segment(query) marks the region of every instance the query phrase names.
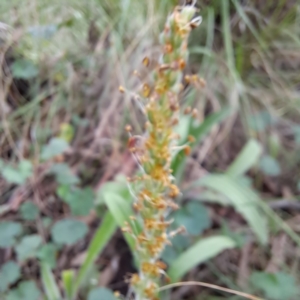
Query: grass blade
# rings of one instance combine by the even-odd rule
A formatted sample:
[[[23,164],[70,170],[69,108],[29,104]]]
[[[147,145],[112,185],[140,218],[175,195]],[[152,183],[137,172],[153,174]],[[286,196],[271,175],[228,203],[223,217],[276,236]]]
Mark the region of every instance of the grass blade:
[[[222,24],[224,39],[226,54],[228,66],[233,75],[236,73],[235,70],[234,52],[232,43],[232,39],[230,25],[229,4],[229,0],[223,0],[221,1],[222,5]]]
[[[80,287],[92,265],[113,235],[117,229],[117,225],[114,218],[111,213],[107,212],[103,219],[92,240],[88,249],[87,256],[83,264],[80,269],[77,277],[75,281],[74,286],[72,293],[72,300],[75,297]]]
[[[252,139],[253,140],[249,140],[232,164],[231,164],[226,173],[231,176],[233,177],[237,177],[242,175],[246,173],[258,160],[262,152],[262,148],[261,146],[256,140]]]
[[[73,270],[64,270],[62,273],[62,278],[64,289],[65,294],[67,298],[67,300],[71,300],[72,298],[72,293],[75,276],[75,274]]]
[[[262,244],[266,244],[268,240],[268,235],[267,224],[266,219],[264,215],[261,211],[260,206],[261,199],[251,190],[247,186],[242,186],[233,178],[227,175],[220,175],[214,174],[203,178],[198,181],[194,183],[208,188],[216,191],[221,194],[225,196],[229,199],[236,210],[243,216],[250,226]]]
[[[41,263],[41,274],[42,280],[46,295],[48,300],[61,300],[62,298],[57,284],[56,283],[55,279],[50,267],[47,263]]]
[[[119,226],[119,227],[123,227],[125,222],[131,222],[133,225],[133,221],[130,221],[130,216],[134,215],[131,208],[131,201],[128,201],[123,198],[119,195],[115,193],[111,192],[106,192],[103,196],[107,206],[115,221]],[[130,235],[126,234],[124,234],[126,240],[133,253],[134,253],[134,240]],[[140,230],[138,225],[137,222],[134,222],[134,226],[137,231],[139,231]]]
[[[192,246],[187,250],[180,255],[171,265],[168,271],[168,274],[173,282],[180,280],[180,278],[190,270],[201,263],[217,255],[221,252],[226,249],[235,248],[235,242],[228,237],[224,236],[215,236],[202,239]]]

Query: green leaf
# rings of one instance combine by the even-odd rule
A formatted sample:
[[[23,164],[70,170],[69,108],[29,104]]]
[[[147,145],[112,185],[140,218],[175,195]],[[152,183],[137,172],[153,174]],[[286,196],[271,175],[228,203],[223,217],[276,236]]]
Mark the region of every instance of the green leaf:
[[[239,181],[236,180],[227,175],[216,175],[212,174],[214,175],[209,175],[199,180],[196,184],[207,187],[220,193],[227,197],[231,202],[234,207],[247,221],[250,226],[257,236],[259,240],[262,244],[266,244],[268,239],[268,232],[267,227],[266,220],[265,216],[261,213],[260,208],[260,199],[251,189],[246,186],[242,186]]]
[[[166,245],[166,246],[161,256],[163,260],[164,261],[169,265],[186,249],[192,244],[192,239],[186,235],[175,235],[171,240],[171,245]],[[178,226],[176,225],[174,229],[178,229]]]
[[[173,216],[176,224],[180,226],[181,225],[183,225],[186,229],[189,234],[194,235],[200,235],[205,229],[209,228],[211,224],[208,210],[207,209],[203,204],[193,201],[187,203],[184,207],[174,213]]]
[[[53,164],[49,170],[49,173],[54,175],[56,179],[57,182],[63,186],[75,185],[75,184],[79,183],[79,180],[77,176],[73,174],[73,173],[69,166],[65,163],[56,163],[58,164]]]
[[[22,232],[22,227],[19,223],[13,222],[5,221],[0,223],[0,248],[9,248],[15,245],[16,241],[16,239]]]
[[[272,157],[268,155],[264,155],[266,156],[263,156],[260,162],[260,166],[259,164],[260,169],[265,175],[272,176],[276,176],[280,175],[281,171],[280,165],[279,164],[277,160]]]
[[[169,269],[168,274],[173,282],[180,280],[180,278],[190,270],[200,264],[217,255],[226,249],[230,249],[235,247],[235,242],[231,239],[227,237],[223,236],[216,236],[212,237],[206,238],[200,240],[183,253],[171,264]]]
[[[37,67],[29,60],[21,59],[17,60],[12,64],[12,73],[14,78],[29,79],[33,78],[37,76],[39,72]]]
[[[262,148],[260,144],[255,140],[252,139],[247,143],[232,164],[231,164],[226,173],[232,176],[232,177],[236,177],[240,176],[244,174],[252,167],[256,164],[262,152]]]
[[[106,183],[97,191],[96,198],[96,205],[105,204],[105,201],[104,197],[107,192],[111,193],[111,192],[119,195],[125,199],[129,199],[131,196],[127,185],[127,181],[125,176],[122,175],[117,177],[115,181]]]
[[[268,111],[265,110],[249,117],[248,123],[251,129],[255,130],[253,131],[261,132],[266,130],[267,128],[276,123],[276,121],[274,118]]]
[[[21,276],[20,269],[19,265],[13,261],[8,261],[2,266],[1,271],[1,275],[2,273],[5,277],[5,280],[10,284],[12,284],[16,282],[20,277]]]
[[[31,162],[27,160],[21,160],[19,164],[18,168],[20,172],[25,179],[29,178],[32,174],[33,170],[33,166]]]
[[[21,215],[24,220],[32,221],[36,220],[39,214],[39,208],[32,202],[26,202],[21,205],[20,210]]]
[[[22,281],[18,286],[18,287],[10,291],[7,295],[6,300],[38,300],[40,296],[40,292],[37,287],[36,283],[33,281]]]
[[[68,143],[64,140],[59,138],[52,138],[47,145],[43,147],[41,155],[41,158],[44,160],[48,160],[56,156],[63,154],[69,147]]]
[[[97,300],[101,299],[110,300],[116,300],[116,299],[112,291],[106,288],[100,287],[95,289],[94,289],[90,291],[88,295],[88,299],[86,300]]]
[[[29,258],[35,257],[37,253],[38,248],[41,246],[42,242],[42,238],[38,235],[34,234],[36,235],[31,235],[23,237],[20,243],[15,247],[15,251],[16,251],[18,257],[18,261],[23,261]]]
[[[299,299],[299,289],[296,282],[294,277],[286,273],[280,272],[276,273],[258,272],[254,272],[251,276],[250,280],[253,286],[257,289],[263,291],[266,297],[271,300],[283,300],[296,299],[297,295]]]
[[[129,217],[133,215],[130,202],[124,199],[119,195],[111,192],[107,192],[103,195],[107,206],[109,210],[113,216],[116,222],[119,226],[121,228],[123,227],[126,221],[129,222],[131,218]],[[127,234],[124,234],[126,240],[129,246],[133,252],[134,254],[134,247],[135,243],[134,240],[131,235]],[[137,232],[141,230],[140,229],[139,225],[136,221],[132,221],[130,222],[134,222]]]
[[[231,113],[231,109],[225,109],[221,111],[210,115],[199,125],[198,125],[194,119],[190,118],[190,123],[188,132],[185,137],[185,143],[187,140],[187,136],[191,135],[196,139],[195,143],[191,146],[194,147],[202,141],[202,140],[209,132],[214,126],[222,121]],[[180,182],[182,178],[186,161],[186,156],[184,151],[180,151],[173,159],[171,168],[173,171],[178,182]]]
[[[82,283],[85,279],[88,273],[95,261],[109,241],[117,229],[117,225],[115,220],[111,213],[107,212],[104,217],[93,238],[88,248],[87,255],[80,269],[74,285],[74,288],[72,292],[72,297],[76,296],[77,292],[79,289]]]
[[[19,279],[21,275],[20,271],[20,267],[16,263],[12,261],[7,261],[2,267],[0,271],[0,293],[5,291],[9,286],[9,285],[13,284]]]
[[[88,228],[86,224],[80,221],[71,219],[65,219],[55,223],[51,230],[51,235],[54,242],[60,245],[72,245],[84,238],[88,231]]]
[[[26,179],[22,173],[17,169],[12,167],[12,166],[7,165],[3,168],[2,175],[7,181],[7,182],[21,185],[25,183]]]
[[[94,200],[95,196],[93,190],[90,188],[81,189],[77,188],[72,188],[72,189],[67,186],[61,186],[58,190],[58,195],[70,206],[72,214],[75,216],[87,216],[90,212],[94,206]]]
[[[62,278],[64,290],[65,294],[67,298],[67,300],[71,300],[72,298],[73,288],[75,280],[75,274],[74,270],[64,270],[62,273]]]
[[[51,243],[47,243],[49,244],[44,245],[38,250],[37,254],[37,258],[39,258],[43,263],[47,263],[51,268],[55,268],[56,264],[56,260],[57,250],[58,252],[57,246]]]
[[[41,275],[44,289],[46,293],[47,299],[48,300],[61,300],[62,298],[60,294],[59,288],[57,284],[56,283],[55,279],[50,267],[47,263],[42,263],[41,266]]]
[[[42,219],[42,223],[46,230],[47,229],[48,229],[52,223],[53,221],[51,218],[47,217],[43,217]]]

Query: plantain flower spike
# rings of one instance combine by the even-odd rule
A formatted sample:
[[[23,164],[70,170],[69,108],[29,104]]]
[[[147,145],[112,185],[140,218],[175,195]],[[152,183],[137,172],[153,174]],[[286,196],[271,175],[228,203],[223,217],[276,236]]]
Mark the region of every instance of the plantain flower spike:
[[[181,193],[175,183],[171,168],[172,153],[178,148],[182,149],[187,156],[191,151],[188,145],[178,146],[178,136],[173,129],[179,120],[180,114],[179,94],[182,90],[183,73],[188,57],[188,38],[191,30],[199,25],[202,17],[195,16],[197,12],[194,3],[189,5],[177,6],[167,20],[163,31],[160,36],[162,54],[160,58],[159,64],[153,72],[154,85],[150,86],[146,83],[142,86],[140,94],[141,99],[144,103],[144,111],[147,119],[145,125],[146,131],[145,138],[137,138],[131,135],[131,127],[126,126],[130,136],[129,141],[129,148],[140,167],[140,173],[129,180],[128,184],[134,199],[134,207],[136,214],[124,227],[124,231],[132,235],[135,241],[136,255],[139,266],[139,273],[132,275],[129,280],[131,286],[134,291],[136,300],[159,300],[158,289],[161,276],[165,274],[166,265],[160,259],[163,249],[170,243],[169,239],[177,233],[183,232],[182,228],[173,232],[169,232],[170,221],[165,218],[172,209],[177,209],[178,205],[174,203],[174,199]],[[132,220],[138,220],[141,224],[141,230],[137,231]],[[145,58],[142,63],[146,68],[149,64],[149,59]]]

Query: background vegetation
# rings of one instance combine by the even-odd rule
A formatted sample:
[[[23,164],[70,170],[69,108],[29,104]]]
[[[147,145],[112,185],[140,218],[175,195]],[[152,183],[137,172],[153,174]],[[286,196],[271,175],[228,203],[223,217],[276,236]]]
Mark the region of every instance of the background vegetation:
[[[117,90],[120,83],[133,93],[137,90],[139,82],[132,74],[135,69],[140,69],[142,82],[146,75],[141,62],[146,55],[157,58],[159,33],[168,13],[177,2],[169,0],[151,1],[125,0],[62,0],[0,0],[0,58],[1,62],[0,99],[0,300],[115,299],[110,290],[126,295],[128,287],[123,278],[135,268],[131,253],[133,242],[118,229],[131,213],[131,198],[123,178],[136,172],[136,165],[127,150],[124,124],[131,123],[136,132],[142,132],[142,116],[130,93],[123,95]],[[300,195],[300,4],[295,0],[198,0],[204,22],[192,35],[190,42],[190,59],[187,73],[199,73],[207,82],[206,87],[194,90],[187,86],[182,96],[183,106],[191,105],[198,108],[202,122],[196,123],[183,116],[178,128],[183,140],[192,133],[197,139],[191,157],[186,158],[180,153],[174,158],[173,167],[177,181],[183,193],[178,201],[182,208],[173,214],[174,224],[184,224],[188,234],[174,238],[173,245],[165,250],[164,259],[169,267],[167,272],[173,281],[188,280],[203,281],[254,294],[269,299],[299,299]],[[201,299],[214,300],[243,298],[208,289],[183,286],[175,290],[163,292],[162,299]]]

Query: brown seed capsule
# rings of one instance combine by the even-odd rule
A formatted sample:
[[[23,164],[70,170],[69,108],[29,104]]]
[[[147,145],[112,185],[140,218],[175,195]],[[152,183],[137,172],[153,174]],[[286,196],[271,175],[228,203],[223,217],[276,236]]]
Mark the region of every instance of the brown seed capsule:
[[[132,130],[132,129],[131,125],[127,125],[126,124],[125,129],[127,132],[131,132]]]
[[[166,64],[163,64],[159,66],[159,72],[162,72],[166,70],[170,69],[170,65]]]
[[[187,106],[184,110],[184,113],[185,115],[190,114],[192,109],[191,108],[189,105],[188,108]]]
[[[172,44],[171,43],[167,43],[164,47],[164,52],[168,54],[170,54],[173,50]]]
[[[119,90],[121,93],[125,93],[125,88],[123,86],[119,86]]]
[[[145,98],[148,98],[150,95],[150,91],[151,93],[150,87],[149,85],[145,83],[143,86],[143,88],[142,93]]]
[[[179,122],[179,120],[180,119],[176,118],[172,120],[171,125],[174,126],[178,124]]]
[[[150,63],[150,59],[147,57],[145,57],[142,62],[145,67],[148,67]]]
[[[184,78],[185,82],[189,84],[190,82],[191,84],[191,76],[189,75],[185,75]]]
[[[197,109],[193,109],[192,113],[192,117],[196,119],[198,115],[198,110]]]
[[[179,69],[182,70],[184,69],[186,65],[185,61],[186,60],[180,59],[178,63]]]
[[[191,151],[191,150],[190,146],[185,146],[184,151],[185,155],[188,156],[190,155]]]
[[[133,149],[136,149],[134,148],[136,145],[136,138],[134,137],[130,137],[128,140],[128,141],[127,145],[130,150],[133,151]]]
[[[203,78],[199,78],[199,83],[202,88],[204,88],[206,86],[206,82]]]
[[[195,142],[195,137],[191,135],[188,136],[188,141],[191,143]]]

